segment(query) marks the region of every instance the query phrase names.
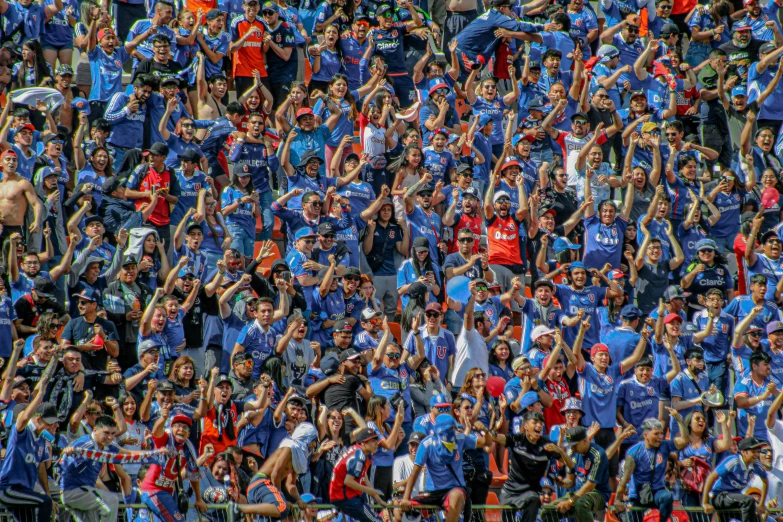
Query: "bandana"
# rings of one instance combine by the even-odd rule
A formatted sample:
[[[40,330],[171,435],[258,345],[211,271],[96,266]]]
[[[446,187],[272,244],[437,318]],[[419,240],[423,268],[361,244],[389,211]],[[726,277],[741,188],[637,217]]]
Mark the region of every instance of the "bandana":
[[[439,444],[435,450],[437,456],[446,462],[453,460],[457,443],[456,434],[456,422],[452,416],[447,414],[441,414],[436,418],[434,432],[435,430],[435,436]]]

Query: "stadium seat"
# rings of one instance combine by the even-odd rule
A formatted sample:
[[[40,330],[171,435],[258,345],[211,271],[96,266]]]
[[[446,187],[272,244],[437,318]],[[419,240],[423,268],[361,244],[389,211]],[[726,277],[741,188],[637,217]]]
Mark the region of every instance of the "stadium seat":
[[[485,509],[485,522],[500,522],[502,518],[502,514],[501,510],[497,509]],[[487,496],[486,503],[487,506],[494,505],[501,505],[495,492],[489,492]]]
[[[520,326],[514,326],[513,334],[513,338],[520,342],[521,344],[522,327]]]
[[[507,479],[509,475],[501,473],[495,460],[494,455],[490,452],[490,470],[493,474],[491,485],[492,488],[498,488],[503,486]]]
[[[401,328],[399,323],[394,322],[390,322],[388,323],[390,330],[391,334],[394,336],[397,341],[397,343],[401,345],[402,342],[401,337]]]

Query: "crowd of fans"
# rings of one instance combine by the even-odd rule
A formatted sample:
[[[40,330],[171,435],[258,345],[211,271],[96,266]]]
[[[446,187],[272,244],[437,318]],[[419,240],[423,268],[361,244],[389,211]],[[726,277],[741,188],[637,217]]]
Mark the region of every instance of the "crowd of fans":
[[[618,516],[640,521],[653,509],[662,522],[683,506],[749,522],[760,522],[783,498],[783,244],[783,37],[778,0],[530,0],[225,0],[81,0],[0,0],[0,458],[0,503],[19,521],[116,521],[123,503],[147,506],[121,513],[127,519],[173,522],[204,516],[212,522],[243,518],[417,522],[424,515],[416,506],[441,506],[445,522],[471,522],[473,504],[501,503],[506,522],[567,519],[585,522]]]

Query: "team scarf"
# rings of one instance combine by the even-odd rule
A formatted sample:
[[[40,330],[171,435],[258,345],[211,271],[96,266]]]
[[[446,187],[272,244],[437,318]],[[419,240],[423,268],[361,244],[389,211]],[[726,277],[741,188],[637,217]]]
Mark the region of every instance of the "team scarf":
[[[121,465],[139,463],[154,460],[159,460],[168,453],[169,449],[164,448],[139,454],[120,454],[96,449],[80,448],[73,448],[75,455],[85,459],[103,463],[119,464]],[[68,457],[64,455],[63,458]]]

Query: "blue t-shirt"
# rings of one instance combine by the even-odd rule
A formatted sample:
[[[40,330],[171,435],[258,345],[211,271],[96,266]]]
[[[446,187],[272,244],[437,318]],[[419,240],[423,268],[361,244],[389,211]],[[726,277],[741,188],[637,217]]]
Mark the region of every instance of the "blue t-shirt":
[[[473,434],[466,435],[462,433],[456,433],[456,446],[451,458],[445,458],[437,454],[438,445],[441,445],[436,436],[429,436],[422,441],[416,454],[414,464],[427,468],[426,489],[432,491],[466,486],[462,463],[464,450],[476,449],[477,439]]]
[[[651,484],[653,492],[666,489],[666,482],[665,478],[668,458],[670,454],[677,451],[671,440],[663,440],[658,448],[647,448],[642,440],[627,451],[626,458],[633,458],[635,465],[629,489],[629,499],[638,499],[638,493],[639,489],[642,484]],[[657,413],[652,417],[657,417]]]
[[[739,433],[746,433],[747,429],[749,416],[756,416],[758,421],[755,427],[753,436],[762,441],[769,441],[767,426],[765,421],[770,407],[775,398],[774,394],[769,397],[748,408],[738,408],[738,427]],[[734,387],[734,397],[744,396],[749,398],[760,397],[765,391],[768,385],[772,382],[770,378],[766,378],[761,384],[757,383],[750,377],[746,377],[737,382]]]
[[[18,431],[15,424],[9,428],[10,435],[6,447],[6,456],[0,469],[0,487],[4,490],[12,486],[20,486],[32,490],[38,482],[38,472],[40,463],[47,461],[51,458],[45,439],[40,435],[35,434],[36,429],[34,423],[30,422],[23,430]]]
[[[734,335],[734,318],[725,312],[721,312],[720,316],[713,323],[713,327],[716,334],[709,336],[701,341],[701,346],[704,351],[704,357],[705,361],[713,363],[720,363],[726,361]],[[707,310],[701,310],[695,314],[692,321],[697,331],[704,331],[709,320]]]
[[[591,363],[586,363],[585,367],[578,373],[579,388],[585,412],[583,423],[588,426],[597,420],[602,428],[613,428],[616,424],[616,418],[617,394],[622,376],[622,364],[613,364],[608,367],[605,374],[599,373]]]
[[[576,477],[576,488],[581,489],[587,481],[597,484],[595,489],[607,503],[612,493],[609,482],[609,460],[604,450],[594,442],[592,442],[587,453],[583,455],[572,451],[571,456],[575,463]]]
[[[641,383],[635,376],[621,382],[617,394],[617,407],[622,409],[623,418],[633,426],[638,427],[648,418],[658,418],[659,403],[660,399],[668,389],[668,385],[665,380],[657,377],[652,377],[648,383]],[[638,432],[624,441],[622,445],[631,445],[641,441],[641,436]]]
[[[353,135],[354,127],[354,121],[349,117],[353,106],[345,99],[331,101],[340,106],[341,112],[339,119],[326,142],[326,145],[333,147],[338,147],[346,135]],[[321,118],[324,122],[333,114],[320,98],[313,108],[313,113]],[[355,101],[361,99],[357,90],[350,93]],[[334,77],[334,72],[329,78]]]
[[[245,348],[245,352],[250,354],[255,363],[252,378],[257,380],[261,374],[261,369],[265,360],[274,354],[276,345],[281,333],[278,326],[272,325],[265,331],[258,321],[254,321],[243,328],[235,342]]]
[[[456,355],[456,344],[454,336],[451,332],[441,327],[437,335],[429,335],[426,325],[420,327],[420,330],[425,352],[424,354],[430,363],[437,368],[440,373],[442,379],[446,377],[449,366],[449,357]],[[413,354],[417,353],[415,336],[411,331],[405,342],[404,349]]]
[[[238,226],[245,230],[251,237],[255,237],[255,218],[253,212],[253,201],[246,203],[240,203],[238,207],[231,213],[224,217],[226,224],[230,227],[234,225]],[[233,186],[229,186],[224,189],[221,196],[221,207],[224,208],[238,201],[247,194],[241,192]]]
[[[104,463],[94,460],[88,459],[79,455],[71,455],[62,458],[60,465],[61,474],[60,481],[60,487],[61,491],[69,491],[86,487],[90,488],[94,487]],[[98,451],[117,454],[121,451],[119,446],[115,443],[101,449],[91,435],[86,435],[73,442],[72,446],[78,449]]]
[[[713,484],[712,495],[724,492],[735,493],[740,493],[748,486],[754,476],[764,479],[767,479],[767,473],[762,467],[759,462],[754,462],[746,466],[741,459],[741,455],[735,455],[727,458],[713,470],[718,474],[718,480]],[[766,432],[766,425],[762,421],[761,425]]]
[[[629,222],[621,215],[617,215],[613,223],[609,225],[603,224],[598,214],[594,214],[584,220],[585,229],[584,236],[585,249],[583,262],[589,268],[601,269],[607,262],[614,268],[618,268],[621,262],[624,239],[624,234]]]
[[[578,291],[573,289],[569,285],[557,284],[554,295],[558,300],[562,309],[567,315],[572,316],[576,315],[580,310],[584,310],[585,316],[589,316],[592,325],[599,325],[597,310],[606,297],[607,287],[587,286]],[[593,327],[588,330],[585,335],[584,342],[584,347],[591,347],[600,341],[600,334],[597,328]],[[578,325],[572,328],[565,327],[564,332],[566,338],[566,342],[572,346],[578,332]]]

